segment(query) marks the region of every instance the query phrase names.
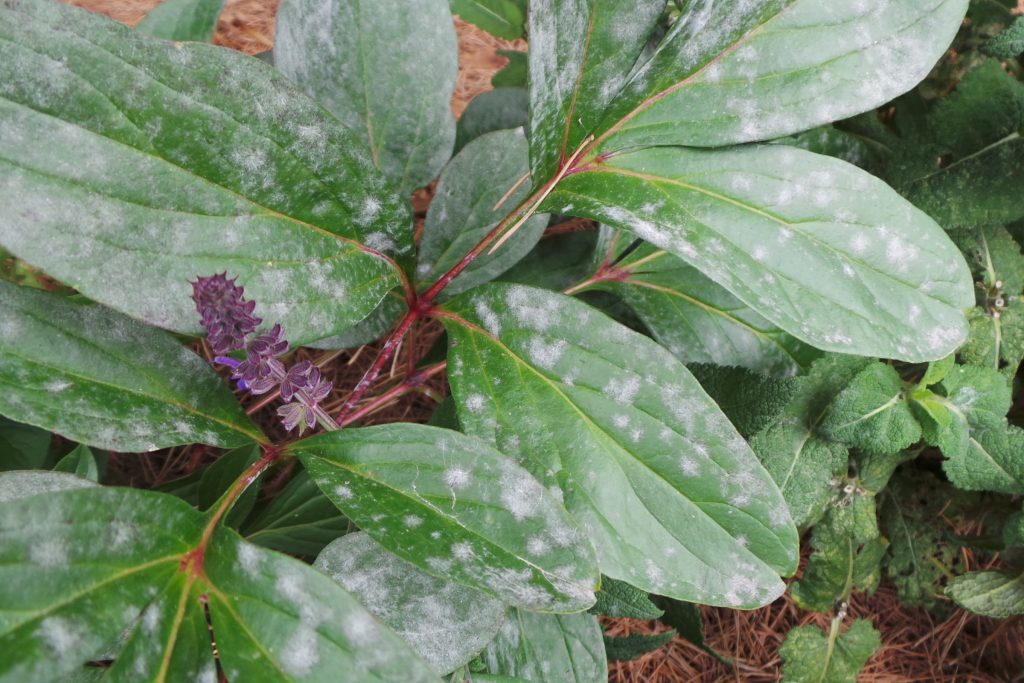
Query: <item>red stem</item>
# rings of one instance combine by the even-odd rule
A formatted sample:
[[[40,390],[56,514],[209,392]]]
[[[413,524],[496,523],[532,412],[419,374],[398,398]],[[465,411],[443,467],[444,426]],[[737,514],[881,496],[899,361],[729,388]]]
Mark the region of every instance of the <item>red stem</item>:
[[[423,313],[423,305],[417,301],[417,305],[409,310],[386,341],[374,362],[357,384],[337,415],[335,420],[340,426],[349,417],[360,400],[375,380],[392,355],[407,332]]]
[[[206,549],[217,526],[240,496],[252,482],[265,472],[280,457],[281,447],[264,446],[261,458],[248,468],[236,479],[227,493],[223,495],[217,508],[211,516],[204,530],[198,545],[183,556],[180,566],[180,571],[189,571],[195,576],[202,575]]]
[[[347,416],[346,418],[338,420],[339,426],[344,427],[349,425],[372,413],[388,402],[423,385],[427,380],[445,369],[447,362],[441,362],[408,376],[404,381],[374,399],[365,406]]]

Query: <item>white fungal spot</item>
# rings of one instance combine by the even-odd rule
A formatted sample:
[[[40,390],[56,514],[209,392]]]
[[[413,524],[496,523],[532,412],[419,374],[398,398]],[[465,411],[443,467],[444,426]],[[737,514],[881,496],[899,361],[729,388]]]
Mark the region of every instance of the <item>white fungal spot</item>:
[[[453,466],[446,470],[444,476],[444,480],[447,486],[453,490],[459,490],[464,488],[471,482],[471,475],[469,471],[461,467]]]

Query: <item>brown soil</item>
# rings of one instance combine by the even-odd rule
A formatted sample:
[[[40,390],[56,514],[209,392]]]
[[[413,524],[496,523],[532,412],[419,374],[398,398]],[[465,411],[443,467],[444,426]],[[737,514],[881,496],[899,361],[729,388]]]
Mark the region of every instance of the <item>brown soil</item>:
[[[871,619],[882,635],[883,646],[870,661],[859,680],[866,683],[1004,683],[1024,680],[1024,618],[995,621],[954,609],[941,621],[924,610],[902,607],[893,590],[884,586],[873,597],[855,596],[850,614]],[[779,647],[791,626],[814,623],[827,628],[828,617],[799,610],[787,596],[760,610],[748,612],[702,607],[708,645],[737,663],[727,668],[698,648],[678,637],[666,646],[635,661],[612,663],[610,681],[617,683],[710,683],[717,680],[756,683],[780,680]],[[459,116],[473,96],[490,89],[490,76],[507,62],[494,51],[510,47],[523,50],[524,44],[509,44],[457,20],[461,67],[451,109]],[[254,55],[271,48],[278,0],[227,0],[213,42]],[[139,486],[153,486],[194,471],[215,457],[202,447],[188,447],[151,454],[146,457],[124,456],[112,459],[113,476],[124,482]],[[338,406],[375,356],[378,348],[370,346],[336,355],[319,352],[299,352],[315,361],[326,361],[325,371],[339,389],[331,401]],[[427,419],[446,390],[444,379],[435,379],[422,390],[384,407],[366,422],[419,421]],[[134,26],[160,0],[64,0]],[[622,620],[604,620],[610,635],[665,631],[659,623]],[[376,395],[404,378],[410,349],[405,347],[379,381]],[[419,334],[411,352],[418,359],[435,340],[439,330],[427,327]],[[258,412],[256,417],[272,431],[277,428],[271,407]],[[421,209],[429,199],[429,192],[422,191],[416,202]],[[254,407],[260,402],[247,397],[247,405]],[[1017,10],[1024,12],[1024,0]]]

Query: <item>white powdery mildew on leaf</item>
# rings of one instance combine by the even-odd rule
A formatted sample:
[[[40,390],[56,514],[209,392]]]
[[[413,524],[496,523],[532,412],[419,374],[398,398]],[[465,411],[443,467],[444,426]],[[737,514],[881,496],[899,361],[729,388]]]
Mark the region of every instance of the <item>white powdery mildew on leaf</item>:
[[[67,618],[58,616],[52,616],[44,619],[40,624],[36,632],[37,636],[54,658],[63,663],[67,661],[69,657],[73,657],[77,647],[86,635],[86,629],[81,625],[74,622]]]
[[[250,578],[255,579],[259,577],[262,563],[262,553],[254,546],[247,543],[240,543],[238,546],[238,554],[237,561],[242,571]]]
[[[371,613],[393,629],[439,673],[445,673],[463,664],[488,641],[500,624],[503,608],[500,602],[470,588],[427,574],[389,553],[364,533],[355,533],[339,539],[327,547],[317,559],[316,565],[359,599]]]
[[[444,476],[444,481],[447,486],[454,491],[460,490],[468,486],[472,479],[472,474],[468,469],[457,466],[452,466],[445,471]]]
[[[697,583],[708,585],[707,600],[726,605],[729,577],[716,558],[723,549],[734,549],[757,569],[751,574],[774,591],[779,583],[765,563],[788,567],[792,558],[785,545],[797,542],[791,525],[774,529],[770,511],[782,501],[777,489],[741,437],[680,363],[655,343],[559,294],[494,284],[477,291],[468,307],[450,304],[457,314],[478,325],[473,315],[485,296],[506,332],[497,344],[475,330],[453,322],[446,325],[452,342],[450,360],[471,360],[460,351],[470,348],[483,359],[487,376],[503,376],[502,384],[486,387],[492,403],[516,402],[527,410],[514,424],[471,409],[465,401],[487,384],[472,363],[463,363],[463,376],[452,379],[452,387],[464,429],[500,444],[516,439],[522,463],[548,487],[560,482],[571,512],[595,543],[602,571],[664,594],[694,599]],[[528,519],[529,512],[518,505],[530,496],[509,500],[513,485],[502,482],[503,502],[516,518]],[[527,549],[535,555],[557,544],[551,534],[532,535]],[[542,317],[543,334],[531,331],[538,321],[537,314],[521,315],[527,303],[535,311],[558,311]],[[569,386],[548,373],[556,368],[572,367],[573,381]],[[746,549],[729,536],[757,539]],[[540,351],[557,342],[557,358]],[[647,496],[655,494],[660,502],[652,506]],[[631,538],[628,551],[620,539]],[[630,510],[626,518],[615,511]]]

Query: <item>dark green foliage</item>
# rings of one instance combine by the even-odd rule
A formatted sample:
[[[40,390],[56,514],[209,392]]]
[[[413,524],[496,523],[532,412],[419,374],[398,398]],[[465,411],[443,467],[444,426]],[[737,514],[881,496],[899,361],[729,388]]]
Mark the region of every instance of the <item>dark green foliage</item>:
[[[600,590],[597,593],[597,602],[588,610],[593,614],[616,617],[650,620],[657,619],[663,615],[663,611],[657,608],[650,598],[648,593],[636,588],[625,582],[603,576]]]
[[[799,380],[792,378],[777,378],[757,373],[741,368],[698,364],[688,366],[704,389],[716,402],[741,434],[748,438],[775,420],[798,391]]]
[[[614,637],[604,636],[605,651],[609,661],[619,660],[623,661],[635,659],[655,650],[672,641],[676,634],[675,630],[670,630],[665,632],[651,635],[645,634],[634,634],[623,637]]]

